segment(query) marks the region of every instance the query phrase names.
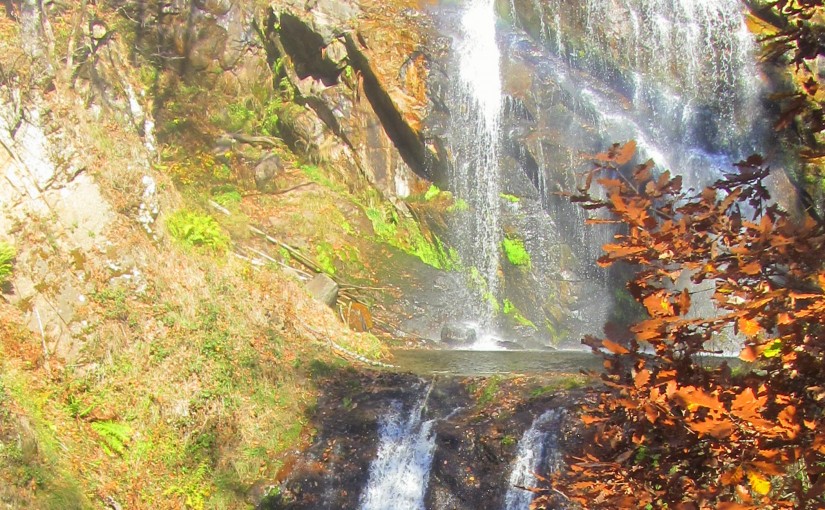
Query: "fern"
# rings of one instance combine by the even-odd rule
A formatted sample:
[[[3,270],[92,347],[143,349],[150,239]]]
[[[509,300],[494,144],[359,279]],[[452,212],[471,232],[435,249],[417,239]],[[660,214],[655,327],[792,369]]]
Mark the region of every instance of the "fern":
[[[190,211],[182,210],[173,214],[167,221],[167,227],[171,235],[185,244],[194,247],[203,247],[211,249],[217,252],[222,252],[229,248],[229,237],[225,234],[215,219],[208,215]]]
[[[98,435],[102,446],[105,452],[110,455],[116,454],[122,456],[125,452],[132,433],[131,429],[128,425],[112,421],[100,421],[91,423],[91,427]]]
[[[13,263],[16,253],[14,247],[4,242],[0,242],[0,286],[4,283],[12,273]]]

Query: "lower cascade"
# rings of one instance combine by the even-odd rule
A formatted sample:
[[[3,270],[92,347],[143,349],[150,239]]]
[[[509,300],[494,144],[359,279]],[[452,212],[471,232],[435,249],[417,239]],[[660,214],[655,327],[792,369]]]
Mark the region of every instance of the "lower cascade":
[[[509,479],[509,488],[505,496],[505,503],[504,510],[528,510],[534,497],[533,493],[523,488],[535,487],[537,483],[536,473],[540,471],[545,473],[555,471],[562,462],[558,447],[558,433],[563,415],[559,410],[552,409],[545,412],[535,420],[518,443],[518,450]]]
[[[380,442],[375,460],[370,464],[368,481],[359,501],[361,510],[421,510],[425,509],[425,498],[433,456],[436,436],[433,430],[434,419],[423,421],[426,400],[426,395],[411,409],[404,409],[402,402],[392,401],[388,414],[382,417],[379,427]]]

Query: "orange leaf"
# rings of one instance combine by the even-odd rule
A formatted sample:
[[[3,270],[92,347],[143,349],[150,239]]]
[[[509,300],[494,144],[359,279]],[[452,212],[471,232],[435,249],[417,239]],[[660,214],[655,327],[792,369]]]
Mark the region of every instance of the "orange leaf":
[[[636,388],[641,388],[647,385],[651,378],[651,374],[648,369],[643,369],[636,374],[634,381]]]
[[[691,386],[687,386],[680,389],[673,394],[673,399],[679,401],[690,410],[697,407],[706,407],[713,410],[722,410],[722,405],[716,396],[707,394],[701,389]]]
[[[668,299],[665,291],[659,291],[649,296],[643,300],[643,303],[650,315],[654,317],[673,316],[674,314],[673,306]]]
[[[601,344],[609,351],[614,354],[621,355],[631,353],[628,349],[621,345],[608,339],[604,339]]]
[[[748,319],[743,317],[738,320],[738,327],[740,332],[748,337],[753,337],[760,333],[762,329],[760,325],[754,320]]]
[[[691,299],[690,294],[687,289],[684,289],[682,293],[679,297],[678,303],[679,305],[679,311],[680,315],[686,315],[690,309],[691,303]]]
[[[741,267],[741,271],[747,275],[751,276],[759,274],[763,268],[759,262],[753,262]]]
[[[718,421],[709,419],[701,422],[693,422],[689,423],[689,427],[697,433],[710,435],[718,439],[724,439],[731,435],[735,429],[732,423],[725,421]]]
[[[758,355],[753,346],[747,346],[740,352],[739,357],[740,359],[746,362],[753,362],[757,359]]]
[[[734,398],[731,409],[731,413],[738,418],[747,421],[751,421],[755,418],[762,418],[758,413],[763,408],[766,401],[765,396],[758,400],[751,388],[747,388]]]
[[[629,162],[632,158],[636,151],[636,142],[633,140],[629,140],[626,144],[616,151],[615,158],[614,156],[615,162],[619,165],[623,165]]]
[[[581,421],[587,426],[591,425],[593,423],[597,423],[605,421],[605,418],[591,416],[589,415],[582,415],[581,417]]]

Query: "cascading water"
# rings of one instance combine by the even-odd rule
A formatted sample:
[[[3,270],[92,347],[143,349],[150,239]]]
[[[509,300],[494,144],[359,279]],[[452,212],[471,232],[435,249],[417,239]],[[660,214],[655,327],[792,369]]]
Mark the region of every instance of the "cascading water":
[[[589,74],[592,80],[606,85],[627,98],[629,105],[605,100],[588,84],[584,84],[583,107],[597,111],[596,126],[603,135],[617,141],[636,138],[644,155],[655,158],[660,166],[680,171],[691,185],[698,186],[718,177],[721,169],[730,169],[730,163],[761,149],[760,111],[761,83],[756,65],[756,41],[746,26],[742,2],[738,0],[622,0],[616,3],[593,0],[573,3],[562,0],[544,0],[541,9],[533,7],[534,15],[543,20],[533,28],[541,42],[551,37],[555,44],[545,44],[568,64]],[[545,26],[544,17],[554,22]]]
[[[360,498],[360,510],[425,510],[424,500],[428,483],[435,445],[436,436],[432,429],[435,420],[423,420],[427,395],[411,409],[405,409],[402,403],[398,401],[392,402],[388,413],[382,417],[379,429],[380,440],[377,456],[370,465],[368,482]]]
[[[557,470],[562,461],[558,449],[558,431],[562,417],[562,412],[550,409],[534,420],[531,426],[525,433],[518,444],[517,455],[513,465],[509,479],[509,487],[505,497],[505,503],[504,510],[528,510],[535,494],[518,487],[536,487],[537,481],[535,474],[540,471],[545,473]]]
[[[453,94],[459,104],[451,119],[451,138],[454,160],[454,172],[452,182],[456,196],[465,201],[472,212],[471,220],[460,225],[458,238],[465,264],[474,268],[479,276],[477,285],[482,288],[481,296],[476,296],[475,314],[482,327],[489,327],[494,316],[494,308],[490,299],[498,293],[499,245],[501,239],[499,203],[500,187],[499,164],[500,121],[502,102],[499,49],[496,38],[495,0],[471,0],[461,18],[461,36],[456,47],[459,69],[459,79],[455,81]]]

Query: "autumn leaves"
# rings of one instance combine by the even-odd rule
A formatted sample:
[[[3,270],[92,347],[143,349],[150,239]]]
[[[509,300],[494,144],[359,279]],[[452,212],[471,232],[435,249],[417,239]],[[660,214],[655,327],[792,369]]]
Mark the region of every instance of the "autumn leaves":
[[[681,179],[666,172],[656,173],[650,161],[627,169],[636,151],[632,141],[596,155],[578,196],[570,197],[587,209],[604,211],[593,223],[619,223],[625,226],[598,261],[604,266],[627,263],[638,270],[627,289],[646,311],[648,316],[633,326],[631,342],[589,337],[584,341],[604,357],[604,390],[583,412],[583,420],[589,439],[557,481],[569,489],[568,497],[588,508],[753,509],[825,509],[825,269],[822,256],[825,232],[811,217],[798,222],[770,201],[763,182],[769,171],[758,156],[738,164],[736,172],[699,192],[682,188]],[[703,364],[711,339],[732,332],[745,342],[739,358],[753,364],[735,372],[725,363],[713,368]],[[688,316],[698,285],[711,295],[717,312],[709,317]],[[606,191],[600,199],[589,194],[594,180]],[[537,498],[538,509],[547,499]]]

